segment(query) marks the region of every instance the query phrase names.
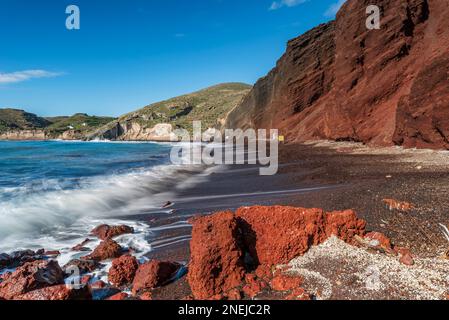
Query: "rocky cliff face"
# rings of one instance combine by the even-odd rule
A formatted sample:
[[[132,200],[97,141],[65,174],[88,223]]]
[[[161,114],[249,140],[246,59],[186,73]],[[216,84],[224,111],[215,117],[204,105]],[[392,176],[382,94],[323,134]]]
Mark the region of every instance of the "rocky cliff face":
[[[9,140],[13,141],[30,140],[47,140],[48,138],[47,133],[43,130],[12,130],[1,133],[0,134],[0,140]]]
[[[449,2],[445,0],[380,0],[375,2],[381,8],[381,30],[367,30],[366,25],[366,7],[373,2],[369,0],[349,0],[344,4],[335,21],[320,26],[289,42],[286,52],[277,65],[265,78],[259,80],[243,102],[230,113],[225,126],[233,128],[237,127],[278,128],[288,141],[301,141],[319,139],[358,141],[375,145],[400,145],[412,147],[449,148],[449,82],[448,78],[449,62]]]
[[[93,140],[97,139],[102,140],[125,141],[155,141],[164,142],[177,141],[177,137],[174,133],[173,125],[166,123],[157,124],[153,127],[147,128],[139,123],[131,120],[125,120],[121,122],[117,121],[107,128],[99,130],[87,136],[86,140]]]
[[[31,129],[27,130],[11,130],[0,133],[0,140],[19,141],[36,141],[56,139],[57,140],[81,140],[85,139],[84,133],[74,130],[69,130],[59,133],[50,132],[45,129]]]

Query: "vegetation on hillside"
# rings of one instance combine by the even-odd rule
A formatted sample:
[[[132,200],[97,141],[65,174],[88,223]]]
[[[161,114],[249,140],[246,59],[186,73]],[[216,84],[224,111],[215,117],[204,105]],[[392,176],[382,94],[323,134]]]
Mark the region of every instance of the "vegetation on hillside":
[[[116,121],[107,125],[104,129],[112,127],[118,122],[136,122],[145,128],[151,128],[160,123],[170,123],[176,128],[183,128],[192,131],[192,121],[201,120],[203,128],[220,127],[219,120],[225,118],[228,112],[234,108],[250,90],[252,86],[241,83],[226,83],[217,85],[195,92],[152,104],[133,112],[123,115]]]
[[[0,109],[0,132],[4,132],[10,130],[44,130],[52,136],[56,136],[68,130],[73,130],[82,133],[88,132],[96,129],[114,120],[116,118],[108,117],[104,117],[90,116],[86,114],[76,114],[72,116],[49,117],[45,118],[39,117],[34,114],[29,113],[22,110],[14,109]]]
[[[72,130],[83,133],[91,131],[96,129],[116,119],[111,117],[106,117],[90,116],[86,114],[79,113],[69,117],[64,116],[58,117],[51,117],[45,118],[52,123],[45,128],[50,133],[55,134],[59,134],[64,132],[68,130]]]
[[[38,129],[42,129],[51,124],[51,122],[46,119],[42,118],[30,113],[26,112],[22,110],[14,109],[0,109],[0,132],[4,132],[10,130],[23,130]]]

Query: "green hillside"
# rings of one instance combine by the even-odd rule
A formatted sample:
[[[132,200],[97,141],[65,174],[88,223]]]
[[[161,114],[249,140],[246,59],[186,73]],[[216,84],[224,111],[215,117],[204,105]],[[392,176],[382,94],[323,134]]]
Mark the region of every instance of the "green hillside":
[[[217,85],[189,94],[184,95],[160,102],[149,105],[141,109],[122,116],[117,121],[121,123],[129,121],[137,122],[146,128],[150,128],[159,123],[170,123],[176,128],[183,128],[191,131],[193,121],[198,120],[202,121],[203,128],[212,127],[217,127],[218,120],[224,118],[230,110],[234,108],[250,90],[252,86],[241,83],[226,83]],[[113,126],[116,122],[108,125],[109,127]]]
[[[9,109],[0,109],[0,132],[4,132],[10,130],[21,130],[38,129],[42,129],[51,124],[51,122],[44,118],[39,117],[34,114],[29,113],[22,110],[7,108]]]
[[[34,114],[17,109],[0,109],[0,133],[12,130],[45,130],[50,136],[55,137],[64,132],[71,130],[75,131],[82,135],[83,134],[97,129],[102,126],[109,123],[116,118],[106,117],[90,116],[86,114],[76,114],[72,116],[49,117],[45,118],[39,117]]]
[[[65,116],[55,117],[49,117],[45,119],[51,123],[45,128],[49,133],[59,134],[68,130],[73,130],[78,131],[82,133],[88,132],[96,129],[116,119],[111,117],[106,117],[90,116],[86,114],[79,113],[69,117]]]

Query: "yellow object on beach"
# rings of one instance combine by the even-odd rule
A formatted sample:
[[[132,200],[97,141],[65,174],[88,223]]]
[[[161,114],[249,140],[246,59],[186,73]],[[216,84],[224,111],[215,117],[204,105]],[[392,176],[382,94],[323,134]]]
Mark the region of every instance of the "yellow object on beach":
[[[284,136],[279,136],[279,142],[284,142],[285,140]]]

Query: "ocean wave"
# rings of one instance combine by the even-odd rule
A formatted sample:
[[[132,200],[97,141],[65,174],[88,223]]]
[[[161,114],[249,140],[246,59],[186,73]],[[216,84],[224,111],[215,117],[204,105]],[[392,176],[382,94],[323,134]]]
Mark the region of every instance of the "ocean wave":
[[[199,167],[167,164],[146,169],[135,170],[127,173],[92,177],[80,179],[77,189],[43,191],[16,197],[0,202],[0,251],[6,251],[7,247],[16,249],[21,242],[20,248],[27,248],[25,238],[34,239],[40,239],[47,236],[57,242],[55,236],[60,238],[74,236],[74,226],[86,219],[98,219],[102,221],[156,211],[163,212],[160,208],[167,201],[174,199],[176,192],[198,182],[206,177],[199,173],[203,172],[203,168]],[[21,192],[20,188],[8,190],[12,192]]]

